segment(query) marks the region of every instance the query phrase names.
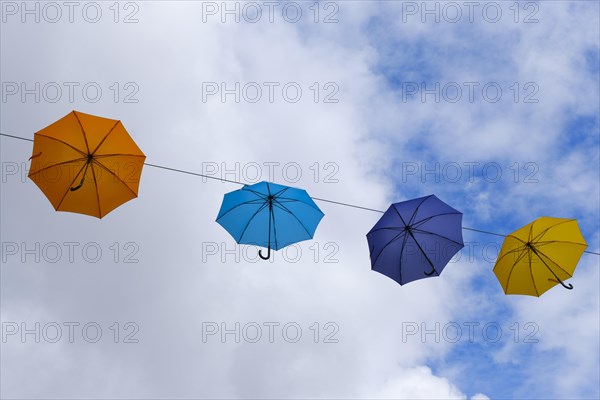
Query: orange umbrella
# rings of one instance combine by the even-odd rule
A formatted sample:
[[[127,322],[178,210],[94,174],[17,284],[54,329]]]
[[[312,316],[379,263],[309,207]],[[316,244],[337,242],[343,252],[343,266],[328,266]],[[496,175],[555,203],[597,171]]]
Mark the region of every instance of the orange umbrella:
[[[119,121],[74,111],[35,134],[31,166],[28,176],[43,192],[57,211],[65,211],[85,214],[101,218],[120,205],[137,197],[140,178],[145,156]]]

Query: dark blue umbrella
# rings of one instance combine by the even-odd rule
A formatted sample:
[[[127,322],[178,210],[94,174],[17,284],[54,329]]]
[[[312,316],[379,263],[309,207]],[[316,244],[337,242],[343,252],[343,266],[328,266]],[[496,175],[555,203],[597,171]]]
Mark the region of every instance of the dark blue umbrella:
[[[434,195],[424,197],[393,204],[389,208],[367,235],[370,252],[372,269],[389,277],[402,285],[412,281],[433,276],[438,276],[452,257],[464,246],[462,236],[462,213],[451,207],[440,200]]]
[[[260,258],[266,259],[270,257],[271,248],[278,250],[286,246],[305,240],[312,239],[317,226],[324,215],[306,191],[299,189],[267,182],[260,182],[253,185],[246,185],[240,189],[226,194],[217,218],[217,222],[226,229],[239,244],[247,244],[269,248],[266,257],[259,251]]]

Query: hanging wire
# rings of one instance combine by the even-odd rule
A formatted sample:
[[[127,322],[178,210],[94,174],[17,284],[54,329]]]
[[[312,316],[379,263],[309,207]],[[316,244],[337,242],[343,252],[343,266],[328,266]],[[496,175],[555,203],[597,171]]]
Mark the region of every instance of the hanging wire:
[[[164,166],[153,164],[147,163],[143,164],[147,166],[165,170],[196,176],[202,177],[219,181],[224,182],[232,183],[240,185],[245,185],[244,183],[232,180],[225,179],[198,173],[190,171],[182,170]]]
[[[183,170],[159,165],[148,163],[144,163],[144,165],[155,168],[190,175],[196,176],[219,181],[241,185],[246,185],[245,183],[207,175],[191,171]],[[375,209],[353,204],[335,201],[311,196],[313,200],[344,206],[352,208],[370,211],[380,213],[385,213],[385,211]],[[467,227],[463,227],[461,229],[475,232],[502,237],[506,237],[506,235],[472,228]],[[25,141],[33,142],[33,139],[29,139],[23,137],[0,133],[1,136],[8,137]],[[600,256],[599,252],[586,251],[583,252]]]
[[[353,208],[359,209],[376,212],[379,213],[385,213],[385,211],[375,209],[356,205],[347,203],[339,202],[331,200],[314,197],[310,197],[314,200],[340,205]]]
[[[33,142],[33,139],[30,139],[22,137],[10,135],[8,134],[0,133],[0,135],[8,137],[22,140],[26,141]]]
[[[483,233],[486,234],[498,236],[502,237],[506,237],[506,235],[490,232],[476,229],[472,228],[463,227],[464,230],[466,230]]]

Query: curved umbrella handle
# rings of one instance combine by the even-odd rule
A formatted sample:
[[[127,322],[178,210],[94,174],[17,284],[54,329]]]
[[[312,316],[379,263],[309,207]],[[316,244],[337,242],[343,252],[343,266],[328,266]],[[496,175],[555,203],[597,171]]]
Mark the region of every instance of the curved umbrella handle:
[[[84,180],[86,178],[83,178],[80,183],[80,184],[74,187],[72,187],[71,186],[70,191],[75,191],[79,189],[83,186]]]
[[[71,187],[70,190],[71,191],[75,191],[79,189],[83,186],[85,179],[86,174],[89,166],[92,161],[92,156],[88,156],[87,162],[86,163],[85,168],[83,171],[83,173],[81,181],[79,185],[75,187]]]
[[[569,283],[570,284],[566,284],[561,280],[557,278],[558,279],[547,279],[550,281],[557,282],[561,284],[565,289],[571,290],[573,289],[573,285]]]
[[[271,249],[270,244],[268,248],[267,255],[263,257],[262,250],[259,250],[259,257],[264,260],[268,260],[270,258],[271,250]]]
[[[552,274],[556,279],[549,278],[548,280],[560,283],[565,289],[572,290],[574,285],[570,284],[566,285],[556,274],[548,265],[541,256],[536,248],[529,243],[527,243],[526,246],[537,255],[546,267]]]
[[[560,282],[563,287],[569,290],[572,290],[573,289],[573,285],[569,283],[570,284],[566,285],[565,284],[564,282]]]
[[[436,269],[424,250],[422,248],[413,233],[409,226],[405,228],[410,235],[425,258],[432,269],[431,271],[427,272],[423,271],[426,276],[431,276],[435,273],[437,273]]]

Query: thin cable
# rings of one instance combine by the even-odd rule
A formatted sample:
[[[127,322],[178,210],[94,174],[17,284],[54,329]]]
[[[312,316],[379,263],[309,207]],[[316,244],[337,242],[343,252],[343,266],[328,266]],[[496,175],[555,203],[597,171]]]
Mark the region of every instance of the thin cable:
[[[475,229],[473,228],[464,227],[461,229],[472,231],[478,232],[486,234],[498,236],[502,237],[506,237],[506,235],[504,235],[492,232]]]
[[[504,235],[496,233],[485,231],[480,230],[472,228],[464,227],[461,228],[464,230],[466,230],[478,232],[486,234],[498,236],[502,237],[506,237],[508,235]],[[600,256],[600,253],[591,251],[584,250],[584,253],[586,253]]]
[[[370,208],[351,204],[334,201],[315,197],[310,197],[314,200],[331,203],[334,204],[341,205],[353,208],[371,211],[380,213],[384,213],[384,211]]]
[[[167,167],[148,163],[144,163],[144,165],[156,168],[172,171],[201,177],[220,181],[225,182],[237,184],[241,185],[245,185],[244,183],[236,181],[206,175],[194,172],[183,170]]]
[[[245,184],[237,181],[224,179],[197,173],[173,168],[158,165],[147,163],[143,164],[151,167],[163,169],[181,173],[197,176],[203,177],[209,179],[217,180],[225,182],[233,183],[241,185]],[[33,139],[30,139],[22,137],[1,133],[0,135],[8,137],[25,141],[33,142]]]
[[[225,182],[241,185],[246,185],[245,183],[207,175],[185,170],[178,169],[149,163],[144,163],[144,165],[155,168],[181,173],[205,178]],[[380,213],[385,213],[385,211],[370,208],[348,203],[341,202],[315,197],[310,197],[314,200],[348,207]],[[507,235],[466,227],[462,227],[462,229],[501,237],[506,237]],[[16,139],[32,142],[34,141],[32,139],[0,133],[0,135]],[[585,251],[583,252],[600,256],[599,252]]]
[[[0,135],[13,138],[22,140],[27,141],[33,142],[33,139],[30,139],[17,136],[10,135],[2,133],[0,133]]]

